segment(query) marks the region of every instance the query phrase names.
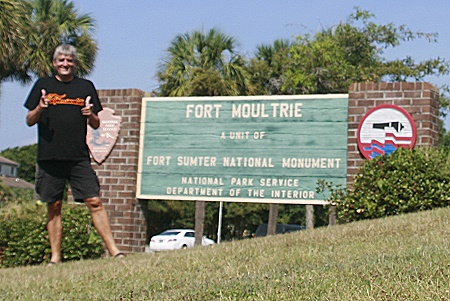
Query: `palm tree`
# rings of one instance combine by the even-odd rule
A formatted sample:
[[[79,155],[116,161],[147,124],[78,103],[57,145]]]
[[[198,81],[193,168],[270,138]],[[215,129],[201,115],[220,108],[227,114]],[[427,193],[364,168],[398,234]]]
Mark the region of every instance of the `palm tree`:
[[[31,26],[31,22],[28,17],[26,4],[24,1],[14,0],[0,0],[0,79],[0,83],[4,80],[9,78],[23,81],[27,79],[27,75],[24,67],[28,52],[23,50],[28,49],[28,31]]]
[[[211,29],[208,33],[197,31],[176,36],[167,50],[167,58],[161,66],[157,75],[160,82],[159,95],[164,96],[207,96],[230,95],[246,95],[250,94],[252,89],[249,83],[249,76],[245,68],[245,61],[235,50],[236,44],[235,39],[215,29]]]
[[[281,52],[288,50],[292,45],[292,44],[289,40],[285,39],[278,39],[274,41],[272,45],[267,45],[263,44],[257,47],[257,49],[256,58],[260,60],[266,61],[269,66],[272,66],[276,64],[276,55]]]
[[[252,75],[252,82],[257,88],[258,94],[262,94],[277,95],[282,94],[283,76],[284,72],[289,61],[289,51],[293,43],[286,39],[279,39],[274,41],[274,43],[269,45],[263,44],[258,46],[255,54],[255,58],[250,61],[249,71]]]
[[[30,43],[31,49],[28,62],[30,70],[35,74],[39,76],[44,76],[50,74],[52,70],[51,60],[54,49],[61,43],[71,44],[76,47],[79,55],[79,62],[77,70],[78,75],[82,76],[88,74],[92,70],[97,49],[97,45],[92,36],[94,28],[94,21],[89,14],[85,14],[79,15],[72,2],[65,0],[35,0],[31,2],[31,17],[33,24],[33,30],[30,35]]]
[[[235,50],[235,39],[212,28],[208,33],[196,31],[176,36],[167,50],[167,59],[162,65],[157,75],[161,84],[159,90],[159,96],[214,96],[237,95],[249,95],[252,89],[250,85],[249,76],[245,67],[245,61]],[[205,201],[197,201],[195,217],[195,245],[201,244],[204,229],[205,211]]]
[[[79,65],[77,69],[78,75],[82,76],[87,74],[91,71],[97,50],[97,45],[92,36],[95,21],[87,14],[79,15],[72,2],[64,0],[35,0],[31,1],[15,0],[0,0],[0,34],[1,38],[0,51],[0,83],[7,79],[18,80],[24,82],[28,81],[34,76],[46,76],[52,72],[52,54],[57,45],[64,43],[73,44],[79,52]]]

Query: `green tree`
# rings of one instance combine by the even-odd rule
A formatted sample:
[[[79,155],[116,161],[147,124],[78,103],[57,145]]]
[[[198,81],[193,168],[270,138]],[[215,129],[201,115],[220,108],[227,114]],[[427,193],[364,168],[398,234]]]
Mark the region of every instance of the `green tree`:
[[[440,133],[439,142],[439,146],[443,148],[450,149],[450,132],[446,132],[444,128],[442,126]]]
[[[193,202],[188,202],[156,200],[150,200],[148,203],[149,220],[152,222],[148,226],[148,232],[150,237],[170,228],[192,228],[194,227],[195,203]]]
[[[13,0],[0,0],[0,33],[2,40],[0,47],[0,82],[8,79],[19,80],[23,82],[29,81],[34,76],[45,76],[52,73],[52,54],[57,45],[64,43],[73,44],[79,52],[79,65],[77,69],[78,75],[83,76],[91,72],[98,46],[92,36],[94,28],[94,20],[87,14],[79,15],[72,2],[64,0],[35,0],[31,1]]]
[[[365,82],[423,80],[425,76],[449,74],[449,63],[440,58],[432,59],[416,63],[412,57],[407,56],[403,59],[389,60],[383,57],[385,50],[389,48],[398,46],[401,42],[410,41],[415,39],[424,38],[431,42],[435,42],[438,35],[418,32],[413,32],[404,25],[397,26],[392,23],[384,25],[378,25],[371,21],[374,15],[366,11],[356,9],[355,13],[351,14],[346,22],[342,22],[331,28],[322,30],[313,36],[305,35],[298,37],[290,52],[291,59],[285,75],[287,79],[282,88],[282,93],[297,94],[336,93],[346,93],[351,83],[358,82]]]
[[[244,232],[246,229],[253,233],[256,229],[259,224],[267,222],[269,211],[269,204],[249,203],[224,203],[224,227],[222,232],[225,239],[238,239],[243,238]]]
[[[159,92],[159,96],[210,96],[233,95],[247,95],[251,93],[252,89],[249,79],[250,77],[245,68],[246,61],[242,56],[237,53],[235,39],[215,29],[212,29],[206,33],[202,31],[195,31],[181,35],[176,36],[167,50],[167,57],[161,66],[157,74],[158,79],[160,83]]]
[[[290,59],[290,55],[289,51],[293,43],[285,39],[278,39],[271,45],[264,44],[257,46],[257,50],[255,56],[255,58],[251,59],[248,69],[252,76],[252,82],[255,87],[255,94],[262,95],[278,95],[283,94],[282,87],[285,80],[284,75]]]
[[[10,148],[4,150],[0,152],[0,155],[16,162],[19,164],[18,173],[18,177],[28,182],[34,183],[35,179],[36,167],[37,145],[35,144],[26,146]]]
[[[195,202],[183,201],[179,201],[149,200],[148,204],[149,220],[152,222],[148,224],[148,238],[163,231],[172,228],[194,228],[195,208]],[[218,209],[218,204],[213,202],[208,202],[205,207],[206,213],[205,212],[204,234],[210,238],[217,239]]]
[[[176,36],[167,50],[167,58],[161,66],[158,75],[160,83],[159,96],[213,96],[236,95],[248,95],[253,93],[253,87],[250,81],[250,76],[246,69],[246,60],[237,53],[235,39],[212,28],[208,33],[197,31]],[[177,216],[177,220],[171,219],[170,226],[179,226],[194,227],[193,221],[195,213],[194,203],[187,202],[189,205],[177,204],[186,202],[165,202],[166,210],[157,205],[159,212],[164,211],[164,215]],[[218,203],[207,203],[205,207],[205,213],[204,229],[207,236],[216,238],[218,219]],[[223,232],[227,238],[235,237],[241,235],[243,230],[241,223],[237,223],[234,217],[231,221],[224,218]],[[238,231],[231,231],[232,227]],[[228,230],[232,234],[226,234]],[[153,210],[157,209],[152,205]]]
[[[88,14],[79,14],[72,2],[64,0],[35,0],[31,2],[31,19],[33,23],[33,30],[30,35],[30,39],[32,42],[29,58],[29,67],[32,72],[39,76],[45,76],[51,74],[52,70],[51,62],[54,49],[61,43],[71,44],[75,46],[79,54],[79,62],[76,71],[78,75],[83,76],[89,73],[92,69],[97,49],[97,45],[92,36],[94,28],[94,19]]]
[[[0,0],[0,35],[1,39],[0,46],[0,83],[4,80],[9,78],[23,81],[28,78],[24,66],[26,65],[28,50],[29,52],[29,42],[28,38],[31,25],[31,21],[29,17],[28,9],[25,1],[15,0]]]

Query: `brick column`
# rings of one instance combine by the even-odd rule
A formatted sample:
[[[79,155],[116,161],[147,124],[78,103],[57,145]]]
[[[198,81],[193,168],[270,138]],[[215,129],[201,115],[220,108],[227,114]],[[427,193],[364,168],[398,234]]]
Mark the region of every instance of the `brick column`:
[[[360,153],[357,144],[357,131],[359,123],[365,114],[373,107],[383,104],[391,104],[399,106],[406,110],[412,117],[417,128],[417,137],[416,146],[437,146],[438,142],[439,122],[439,92],[437,88],[429,83],[419,82],[397,82],[395,83],[356,83],[351,85],[349,89],[348,136],[348,158],[347,183],[351,186],[353,177],[365,160]]]
[[[121,116],[122,120],[118,140],[113,150],[104,162],[100,165],[93,163],[93,166],[96,171],[100,181],[101,189],[101,197],[110,219],[111,226],[115,240],[121,250],[128,253],[141,252],[145,251],[146,237],[146,221],[145,217],[146,213],[139,202],[136,198],[137,172],[138,168],[139,136],[142,99],[144,95],[143,91],[135,89],[120,89],[116,90],[99,90],[98,93],[103,106],[114,110],[116,116]]]

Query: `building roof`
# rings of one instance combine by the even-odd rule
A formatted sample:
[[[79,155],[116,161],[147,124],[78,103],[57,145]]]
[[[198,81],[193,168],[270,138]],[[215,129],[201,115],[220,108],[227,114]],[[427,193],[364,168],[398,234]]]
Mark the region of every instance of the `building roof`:
[[[10,187],[18,188],[33,189],[34,189],[34,185],[33,184],[19,178],[6,176],[1,176],[0,179],[4,184]]]
[[[19,167],[19,164],[11,160],[4,157],[0,156],[0,164],[5,164],[17,167],[18,165]]]

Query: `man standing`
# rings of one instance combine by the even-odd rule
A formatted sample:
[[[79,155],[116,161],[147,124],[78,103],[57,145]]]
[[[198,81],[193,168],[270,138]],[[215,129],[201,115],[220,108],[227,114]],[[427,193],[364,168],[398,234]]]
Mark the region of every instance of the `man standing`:
[[[68,180],[75,200],[86,204],[89,209],[95,227],[102,238],[111,256],[118,257],[124,257],[117,247],[113,238],[107,214],[99,197],[100,189],[99,181],[91,165],[88,147],[86,143],[87,125],[95,129],[99,127],[100,121],[97,115],[102,109],[96,90],[92,82],[75,76],[74,71],[78,62],[76,50],[72,45],[63,44],[57,47],[54,53],[52,63],[57,75],[38,79],[25,102],[25,107],[29,110],[26,117],[27,126],[38,124],[38,153],[37,157],[38,169],[36,177],[36,190],[42,201],[47,203],[47,227],[52,254],[49,265],[61,263],[61,250],[62,226],[61,214],[63,191]]]

